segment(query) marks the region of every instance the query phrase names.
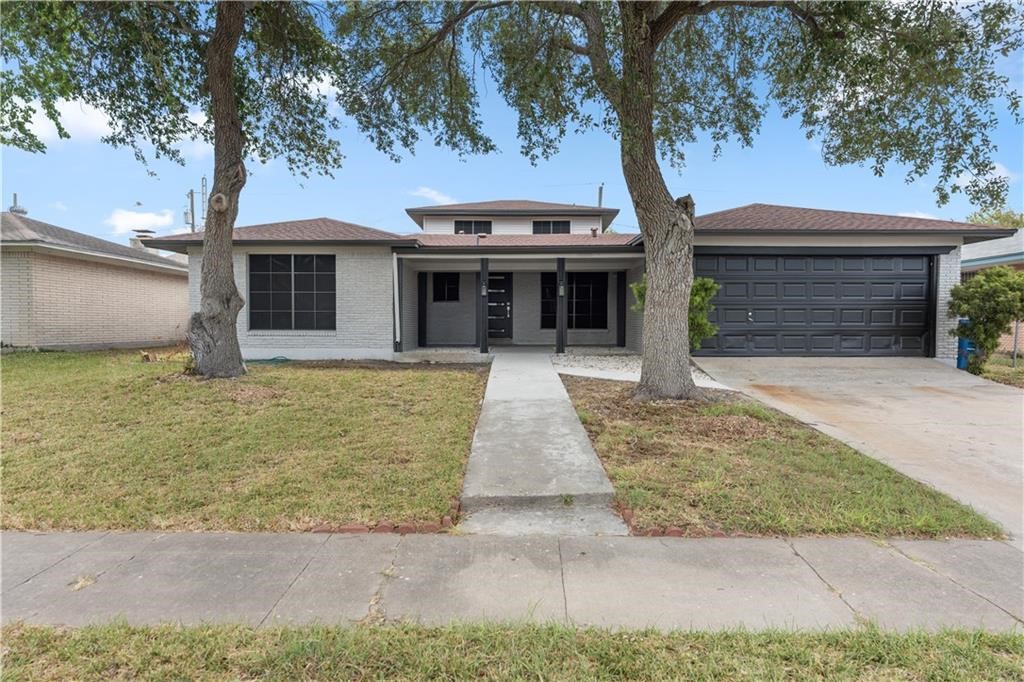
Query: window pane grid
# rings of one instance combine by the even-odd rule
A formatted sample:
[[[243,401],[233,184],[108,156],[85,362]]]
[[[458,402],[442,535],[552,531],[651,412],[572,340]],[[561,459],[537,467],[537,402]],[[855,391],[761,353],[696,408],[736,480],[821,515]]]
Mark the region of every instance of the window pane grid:
[[[456,234],[492,234],[492,221],[476,220],[454,220],[454,230]]]
[[[540,220],[538,221],[533,221],[533,234],[570,234],[570,221],[566,220]]]
[[[587,273],[583,272],[569,272],[567,276],[567,329],[606,329],[608,325],[607,312],[607,291],[608,275],[604,272]],[[557,284],[556,273],[541,273],[541,329],[554,329],[556,325],[557,295]]]
[[[335,263],[335,255],[275,254],[271,255],[251,254],[249,260],[249,329],[290,330],[336,330]]]

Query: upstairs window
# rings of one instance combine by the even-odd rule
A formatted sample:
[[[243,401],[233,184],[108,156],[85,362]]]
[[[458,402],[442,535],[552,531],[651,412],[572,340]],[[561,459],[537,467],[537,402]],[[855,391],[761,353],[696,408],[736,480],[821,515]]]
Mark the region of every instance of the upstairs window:
[[[568,287],[566,300],[568,329],[606,329],[608,325],[608,272],[571,272],[566,274]],[[556,329],[557,291],[557,273],[546,272],[541,274],[541,329]]]
[[[542,220],[540,221],[533,221],[533,234],[570,234],[570,221],[566,220]]]
[[[295,255],[279,254],[272,255],[250,254],[249,259],[249,329],[257,330],[336,330],[335,280],[335,255],[299,254]]]
[[[454,220],[455,226],[454,230],[456,234],[492,234],[492,222],[483,220]]]
[[[459,299],[459,284],[460,280],[459,273],[455,272],[435,272],[433,275],[433,302],[457,302]]]

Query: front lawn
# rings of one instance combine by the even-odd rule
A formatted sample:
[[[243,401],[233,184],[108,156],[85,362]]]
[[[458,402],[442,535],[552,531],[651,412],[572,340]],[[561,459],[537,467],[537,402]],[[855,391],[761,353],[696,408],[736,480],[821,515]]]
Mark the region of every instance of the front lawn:
[[[138,628],[119,624],[71,630],[16,625],[3,628],[5,679],[62,680],[154,679],[401,680],[537,679],[542,680],[762,680],[766,679],[919,680],[1024,680],[1024,639],[1016,634],[991,634],[969,631],[893,634],[871,628],[825,633],[773,632],[684,632],[665,634],[649,631],[573,630],[558,626],[460,626],[433,629],[410,626],[253,629],[223,626]]]
[[[759,403],[739,398],[715,403],[668,401],[640,404],[630,399],[635,384],[565,376],[563,380],[616,490],[617,503],[634,514],[633,525],[637,532],[674,526],[687,536],[728,534],[771,535],[854,534],[927,537],[964,536],[984,537],[1001,536],[999,527],[968,508],[829,437]]]
[[[404,366],[288,363],[279,365],[252,364],[248,376],[234,380],[203,381],[181,374],[181,358],[143,364],[139,352],[99,352],[95,353],[14,353],[2,359],[3,416],[2,433],[3,527],[14,529],[143,529],[273,531],[309,529],[323,523],[375,522],[381,520],[438,522],[458,495],[486,377],[483,369],[415,368]]]
[[[1007,354],[992,354],[986,363],[982,375],[985,379],[1020,388],[1024,388],[1024,357],[1018,357],[1016,367],[1013,366],[1012,358]]]

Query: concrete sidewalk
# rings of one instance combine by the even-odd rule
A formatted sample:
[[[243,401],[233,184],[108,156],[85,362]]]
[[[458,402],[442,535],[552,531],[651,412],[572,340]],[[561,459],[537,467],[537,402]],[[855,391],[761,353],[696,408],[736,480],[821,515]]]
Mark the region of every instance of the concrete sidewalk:
[[[628,528],[611,507],[614,490],[546,350],[502,348],[496,350],[467,466],[461,502],[465,517],[459,526],[463,532],[508,535],[541,534],[560,535],[628,535]]]
[[[39,534],[7,532],[0,535],[2,555],[1,620],[75,626],[122,617],[135,624],[223,622],[260,626],[306,623],[342,624],[405,621],[429,624],[482,621],[550,622],[632,628],[846,628],[867,620],[893,630],[958,626],[1021,631],[1024,614],[1024,555],[1006,543],[990,541],[873,541],[859,538],[713,539],[622,537],[464,537],[437,535],[66,533]]]

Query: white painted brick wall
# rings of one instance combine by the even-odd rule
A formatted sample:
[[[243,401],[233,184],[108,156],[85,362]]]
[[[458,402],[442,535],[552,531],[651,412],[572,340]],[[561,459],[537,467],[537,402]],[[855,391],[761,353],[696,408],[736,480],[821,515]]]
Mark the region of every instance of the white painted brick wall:
[[[937,287],[936,314],[936,358],[948,363],[955,363],[957,351],[958,339],[949,333],[957,325],[957,319],[948,317],[948,306],[951,289],[960,282],[960,271],[961,249],[958,247],[949,253],[939,256]]]
[[[363,358],[390,359],[393,355],[393,304],[392,256],[388,247],[324,247],[274,246],[235,248],[233,262],[235,282],[243,298],[248,298],[248,255],[252,253],[301,253],[334,254],[336,258],[336,330],[248,330],[248,307],[243,307],[239,314],[237,327],[240,346],[245,359],[264,359],[282,356],[293,359],[330,359]],[[190,291],[190,304],[193,311],[198,310],[200,303],[201,248],[189,249]]]
[[[3,256],[3,341],[13,345],[60,349],[158,345],[177,343],[184,339],[188,319],[187,280],[180,275],[35,252],[9,252],[5,249]]]

